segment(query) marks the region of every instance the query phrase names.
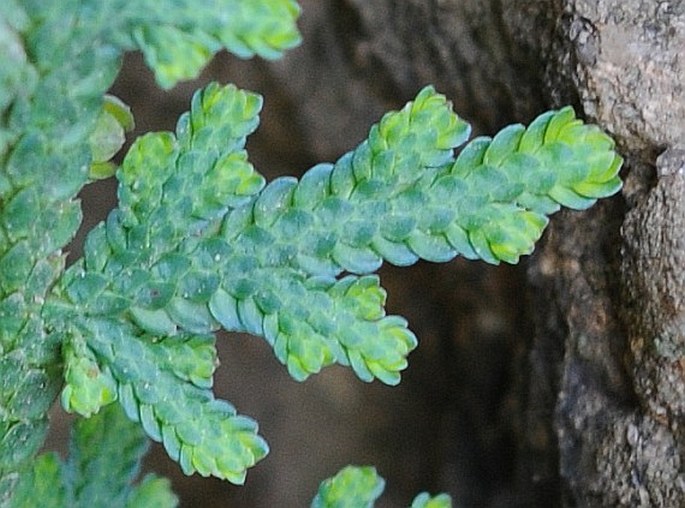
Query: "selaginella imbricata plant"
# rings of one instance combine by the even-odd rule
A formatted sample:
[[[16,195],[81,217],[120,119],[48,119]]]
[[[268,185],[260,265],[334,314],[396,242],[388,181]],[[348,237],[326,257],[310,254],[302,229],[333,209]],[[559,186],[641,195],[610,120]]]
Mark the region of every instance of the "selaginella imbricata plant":
[[[317,165],[300,178],[279,178],[267,184],[247,159],[245,138],[257,128],[262,97],[229,85],[211,84],[195,93],[189,112],[181,116],[175,132],[150,133],[136,140],[118,169],[110,162],[134,121],[127,106],[107,94],[126,51],[140,50],[164,89],[193,76],[223,47],[241,57],[275,58],[300,42],[296,24],[300,9],[294,0],[213,0],[199,5],[191,0],[4,0],[0,5],[0,373],[0,506],[173,506],[177,501],[166,480],[152,476],[132,484],[148,438],[159,441],[186,474],[212,475],[241,485],[248,470],[269,451],[254,422],[212,394],[212,377],[217,364],[214,332],[220,328],[263,336],[292,377],[300,381],[334,363],[350,366],[361,380],[397,384],[417,341],[403,318],[384,314],[385,293],[374,273],[384,261],[404,267],[422,259],[443,263],[457,256],[511,264],[532,251],[551,215],[563,206],[581,210],[618,191],[620,159],[609,136],[577,119],[570,108],[547,112],[525,127],[513,124],[492,138],[469,139],[469,125],[452,112],[449,102],[429,85],[401,110],[386,114],[361,144],[334,163]],[[87,235],[83,258],[66,268],[63,251],[81,224],[81,208],[76,195],[90,181],[117,174],[119,205]],[[347,468],[322,484],[312,506],[371,506],[384,484],[372,468]],[[82,416],[75,424],[68,459],[49,453],[37,456],[48,426],[47,411],[57,397],[65,410]],[[418,495],[412,506],[449,506],[449,497]]]

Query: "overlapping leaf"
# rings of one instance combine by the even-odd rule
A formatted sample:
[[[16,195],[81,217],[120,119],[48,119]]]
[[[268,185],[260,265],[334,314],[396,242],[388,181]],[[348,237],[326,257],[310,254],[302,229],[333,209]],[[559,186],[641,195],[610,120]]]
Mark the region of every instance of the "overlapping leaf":
[[[0,208],[0,506],[11,496],[18,470],[28,462],[42,444],[47,426],[47,412],[60,388],[59,339],[45,325],[41,317],[41,308],[47,293],[62,271],[64,260],[60,250],[72,237],[80,224],[81,210],[74,197],[86,181],[90,155],[88,139],[101,108],[102,96],[111,83],[117,70],[118,58],[110,49],[94,43],[103,27],[97,19],[75,24],[66,30],[81,8],[79,2],[67,1],[58,3],[3,2],[0,11],[0,45],[3,49],[0,64]]]
[[[385,481],[377,473],[374,467],[347,466],[332,477],[325,480],[321,483],[318,492],[311,504],[311,508],[373,508],[375,502],[381,495],[385,487]]]
[[[281,178],[267,185],[245,158],[245,137],[257,127],[261,99],[253,94],[213,84],[195,95],[190,113],[182,116],[175,133],[148,134],[134,144],[118,174],[120,207],[88,236],[84,261],[74,266],[63,280],[62,295],[88,318],[84,323],[87,348],[67,361],[67,373],[93,368],[92,392],[80,382],[67,384],[63,400],[69,409],[86,413],[109,401],[112,382],[117,385],[117,397],[152,438],[163,441],[169,452],[189,472],[194,470],[242,482],[245,470],[267,451],[252,421],[236,416],[232,407],[214,400],[209,391],[213,366],[198,360],[201,373],[183,370],[189,366],[167,346],[175,343],[198,355],[206,336],[221,326],[230,331],[244,331],[265,337],[294,378],[302,380],[333,362],[351,366],[361,379],[396,384],[416,341],[403,318],[384,315],[385,293],[373,273],[385,260],[403,266],[419,260],[446,261],[458,255],[492,262],[514,262],[531,251],[551,214],[562,205],[581,208],[618,190],[619,159],[608,136],[576,119],[569,108],[541,116],[528,127],[511,126],[493,138],[476,138],[455,159],[453,150],[468,138],[469,127],[453,113],[444,97],[428,87],[401,111],[387,114],[371,131],[368,140],[333,164],[317,165],[301,179]],[[209,426],[194,417],[201,413]]]
[[[11,0],[0,2],[0,174],[0,416],[0,505],[11,495],[17,469],[35,453],[43,440],[48,409],[59,387],[59,349],[62,333],[52,333],[57,320],[47,325],[41,318],[43,301],[63,269],[64,259],[60,251],[73,237],[81,221],[80,206],[74,198],[89,178],[107,177],[115,167],[107,161],[123,142],[122,131],[130,121],[121,105],[102,99],[118,71],[123,50],[140,47],[163,86],[172,86],[177,80],[194,77],[212,54],[224,47],[244,57],[254,53],[271,59],[300,40],[295,24],[299,10],[294,0],[223,0],[204,4],[200,9],[195,2],[64,0],[57,1]],[[67,374],[71,386],[77,386],[98,364],[84,348],[77,355],[65,349],[71,368]],[[89,413],[110,398],[96,399],[106,391],[100,384],[91,390],[92,400],[81,396],[82,412]],[[196,201],[199,212],[214,213],[218,205],[208,189],[205,202]],[[243,163],[239,154],[224,163],[226,169]],[[110,310],[121,303],[121,295],[107,302]],[[80,288],[84,289],[98,283],[89,278]],[[91,383],[105,382],[106,377],[97,376]]]
[[[87,384],[67,385],[62,400],[66,409],[81,412],[81,408],[94,399],[104,400],[113,383],[116,387],[116,396],[130,419],[139,422],[149,437],[163,444],[171,458],[179,462],[187,475],[197,471],[204,476],[211,475],[238,483],[243,483],[246,470],[267,454],[268,449],[263,439],[257,435],[257,425],[253,420],[239,415],[229,403],[215,399],[211,391],[213,373],[217,364],[213,336],[176,336],[165,338],[137,334],[131,326],[104,319],[91,319],[83,325],[90,334],[89,346],[99,359],[101,364],[92,367],[91,376],[107,378],[108,382],[90,385],[102,387],[103,394],[95,398],[88,390]]]
[[[311,508],[373,508],[375,502],[383,493],[385,486],[385,480],[377,474],[375,468],[368,466],[347,466],[332,477],[321,482],[317,493],[311,504]],[[416,496],[412,503],[410,508],[451,508],[452,504],[450,496],[443,494],[432,497],[425,492]]]
[[[131,24],[126,33],[133,33],[133,41],[124,41],[125,46],[133,42],[142,51],[149,66],[154,70],[158,83],[168,89],[179,81],[196,77],[217,51],[224,48],[242,58],[247,58],[257,55],[268,60],[280,57],[284,51],[299,44],[300,36],[295,23],[300,11],[296,0],[214,0],[201,4],[187,0],[165,3],[153,0],[127,4],[128,9],[120,16]]]
[[[141,459],[146,451],[148,442],[140,428],[126,417],[121,409],[112,405],[90,419],[81,419],[76,421],[72,430],[68,460],[64,463],[56,453],[48,453],[38,457],[31,472],[23,476],[18,489],[10,504],[11,508],[26,508],[38,505],[54,508],[117,508],[146,506],[164,508],[177,506],[178,501],[171,491],[169,481],[148,474],[139,485],[132,484],[139,472]]]

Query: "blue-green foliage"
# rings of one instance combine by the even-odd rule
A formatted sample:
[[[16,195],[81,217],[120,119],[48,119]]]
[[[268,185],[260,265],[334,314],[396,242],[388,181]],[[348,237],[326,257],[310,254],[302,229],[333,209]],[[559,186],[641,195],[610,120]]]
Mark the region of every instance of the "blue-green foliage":
[[[196,2],[183,1],[77,0],[5,0],[0,3],[0,211],[0,507],[8,502],[21,471],[42,444],[47,426],[47,411],[62,383],[61,354],[67,361],[66,377],[69,386],[82,386],[96,401],[87,400],[78,409],[85,414],[115,398],[118,385],[108,384],[106,375],[95,375],[99,361],[79,326],[66,330],[62,322],[71,312],[55,304],[43,305],[63,270],[65,257],[61,252],[81,224],[81,210],[75,196],[90,179],[108,176],[114,168],[107,160],[122,145],[123,131],[132,125],[125,107],[113,99],[102,99],[116,76],[124,50],[142,49],[160,84],[169,88],[179,79],[194,76],[214,53],[224,47],[244,57],[254,54],[271,58],[300,41],[295,23],[299,10],[294,0],[218,0],[198,6]],[[175,367],[181,373],[188,367]]]
[[[69,241],[80,224],[81,214],[79,205],[73,198],[86,181],[91,152],[87,140],[100,110],[103,95],[117,72],[118,57],[110,49],[87,41],[101,28],[97,23],[66,31],[49,18],[50,5],[42,7],[11,1],[0,6],[0,42],[3,46],[0,68],[0,165],[0,381],[0,506],[6,501],[17,478],[16,471],[40,448],[47,425],[46,413],[61,385],[58,338],[50,333],[41,318],[41,307],[47,293],[63,269],[64,261],[59,249]],[[68,17],[73,6],[64,1],[64,15]]]
[[[375,502],[383,493],[386,481],[377,474],[375,468],[368,466],[347,466],[341,470],[334,476],[323,481],[320,485],[317,493],[311,504],[311,508],[373,508]],[[425,492],[416,496],[409,508],[452,508],[451,498],[445,494],[441,494],[434,497]]]
[[[256,433],[256,422],[237,414],[232,406],[211,396],[212,377],[216,364],[213,335],[208,335],[215,327],[206,304],[221,282],[216,266],[219,253],[210,248],[221,241],[206,234],[216,231],[212,218],[219,218],[229,207],[244,204],[263,186],[263,180],[246,161],[244,147],[246,135],[256,128],[261,99],[234,88],[212,86],[196,97],[194,111],[180,120],[177,139],[169,133],[150,134],[139,139],[131,149],[120,171],[119,208],[87,238],[84,260],[68,271],[64,279],[65,297],[79,308],[66,335],[67,352],[75,351],[82,337],[89,337],[85,356],[66,356],[67,384],[61,397],[64,407],[88,416],[117,397],[131,418],[140,422],[150,437],[163,443],[171,457],[189,474],[196,471],[243,483],[246,469],[267,454],[267,445]],[[207,266],[193,267],[194,258]],[[81,383],[89,375],[94,383]],[[70,384],[70,375],[79,380]]]
[[[452,501],[450,496],[444,493],[432,497],[428,492],[423,492],[416,496],[411,505],[410,508],[452,508]]]
[[[117,172],[119,206],[87,236],[84,257],[65,272],[63,249],[82,221],[76,194],[91,179],[106,177],[116,169],[108,160],[120,147],[133,120],[128,109],[114,98],[102,98],[114,79],[123,51],[140,48],[162,87],[195,75],[222,46],[239,55],[273,58],[300,41],[294,23],[299,11],[294,0],[214,0],[201,6],[191,1],[7,0],[0,5],[0,48],[7,58],[0,63],[0,415],[0,506],[9,499],[20,474],[43,441],[47,411],[64,381],[60,399],[65,409],[93,419],[75,435],[107,440],[103,424],[116,400],[149,437],[161,443],[187,474],[196,471],[242,484],[247,470],[269,451],[253,420],[238,414],[230,403],[216,399],[211,390],[216,361],[214,332],[220,328],[262,336],[295,379],[302,380],[333,363],[350,366],[362,380],[397,384],[417,341],[404,319],[384,313],[386,295],[374,273],[384,261],[405,267],[421,259],[443,263],[457,256],[511,264],[532,251],[551,214],[563,206],[581,209],[618,190],[620,161],[609,138],[593,126],[584,125],[569,108],[543,114],[528,127],[511,126],[492,138],[477,138],[455,153],[468,139],[470,127],[452,112],[447,100],[428,86],[401,111],[389,113],[371,130],[367,140],[333,164],[319,164],[301,178],[281,178],[267,184],[248,161],[244,142],[257,126],[262,97],[230,86],[210,85],[194,95],[190,112],[182,116],[174,133],[151,133],[136,140]],[[57,497],[68,505],[91,487],[74,483],[54,454],[40,457],[31,478],[56,484]],[[135,491],[126,491],[130,476],[111,487],[130,494],[123,502],[154,502],[158,483],[146,483]],[[102,479],[109,464],[94,454],[82,470]],[[415,506],[444,506],[423,494],[415,500]],[[135,464],[140,452],[133,444],[123,462]],[[93,452],[80,444],[75,461]],[[96,503],[90,493],[83,502]],[[369,482],[373,494],[379,483]]]
[[[268,59],[279,58],[283,51],[299,44],[300,37],[292,22],[300,12],[296,0],[215,0],[205,1],[200,5],[192,0],[177,0],[171,4],[154,0],[140,1],[127,3],[128,11],[122,16],[129,20],[133,29],[123,33],[132,34],[134,45],[141,49],[148,65],[155,71],[158,82],[162,87],[169,88],[179,81],[195,77],[218,50],[225,48],[236,55],[246,58],[256,55]]]
[[[187,473],[196,470],[242,483],[245,471],[268,451],[252,420],[236,415],[231,405],[213,399],[210,389],[214,363],[211,333],[220,328],[263,336],[293,377],[301,381],[332,362],[350,366],[362,380],[396,384],[417,341],[402,318],[384,314],[385,293],[373,272],[386,260],[404,266],[421,259],[444,262],[458,255],[492,262],[516,262],[520,256],[531,252],[551,213],[563,205],[582,209],[621,187],[616,174],[621,163],[610,139],[595,127],[582,124],[569,108],[543,114],[527,128],[512,125],[493,138],[476,138],[455,157],[453,149],[466,141],[470,128],[452,112],[446,99],[428,86],[401,111],[387,114],[359,147],[333,164],[319,164],[301,179],[281,178],[266,185],[246,159],[245,137],[256,128],[261,98],[230,86],[210,85],[195,95],[190,113],[181,117],[176,133],[148,134],[135,142],[118,173],[120,206],[87,237],[84,260],[72,267],[61,281],[60,297],[76,307],[67,334],[67,383],[62,399],[65,408],[88,416],[117,397],[131,418],[140,421],[150,437],[161,442]]]
[[[320,485],[318,492],[311,504],[311,508],[372,508],[375,502],[381,495],[385,487],[385,481],[377,473],[374,467],[367,466],[363,467],[353,466],[346,466],[334,476],[323,481]]]
[[[132,484],[139,472],[141,459],[149,443],[140,427],[131,422],[116,405],[111,405],[92,418],[78,420],[73,427],[69,449],[69,456],[65,463],[56,453],[42,454],[34,463],[31,471],[24,475],[12,500],[12,506],[19,508],[31,508],[38,506],[49,508],[169,508],[177,506],[178,501],[171,491],[169,480],[148,475],[137,485]]]

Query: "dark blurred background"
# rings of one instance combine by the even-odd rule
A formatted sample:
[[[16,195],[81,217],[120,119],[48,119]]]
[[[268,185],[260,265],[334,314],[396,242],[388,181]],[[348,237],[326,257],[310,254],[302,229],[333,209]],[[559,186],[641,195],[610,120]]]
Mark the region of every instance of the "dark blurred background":
[[[404,269],[386,266],[381,271],[382,283],[389,293],[388,312],[405,316],[420,342],[398,387],[362,383],[349,370],[333,367],[303,383],[292,381],[261,338],[221,333],[218,342],[221,364],[214,384],[218,396],[234,403],[240,412],[256,419],[271,447],[271,454],[248,473],[247,485],[239,487],[218,480],[184,476],[155,444],[144,466],[170,478],[185,507],[296,507],[308,505],[321,481],[347,464],[373,464],[386,480],[386,492],[378,506],[406,506],[422,490],[450,492],[457,506],[517,506],[526,503],[515,495],[518,412],[516,393],[526,375],[514,367],[529,334],[522,267],[494,267],[457,260],[445,265],[423,263]],[[269,179],[285,174],[298,176],[317,162],[333,161],[364,139],[370,126],[387,110],[399,108],[424,85],[420,77],[408,78],[401,87],[367,51],[362,23],[343,2],[306,0],[301,21],[304,43],[279,62],[243,61],[221,53],[197,81],[182,84],[167,93],[159,89],[138,54],[127,55],[122,73],[111,91],[131,106],[138,126],[131,138],[152,130],[173,130],[178,116],[188,108],[192,91],[212,80],[235,83],[265,96],[261,127],[247,142],[252,163]],[[104,218],[116,201],[116,181],[108,180],[89,186],[82,194],[86,220],[83,232]],[[498,127],[496,117],[472,114],[466,118],[473,123],[477,132]],[[63,446],[66,434],[63,425],[55,428],[50,445]],[[82,235],[72,245],[72,255],[77,257]],[[57,422],[64,418],[60,410],[54,411]]]

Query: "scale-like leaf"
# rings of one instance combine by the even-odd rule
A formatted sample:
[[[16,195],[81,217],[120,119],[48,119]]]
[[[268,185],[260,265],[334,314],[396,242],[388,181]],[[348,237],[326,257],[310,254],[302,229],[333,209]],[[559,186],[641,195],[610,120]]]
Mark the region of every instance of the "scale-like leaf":
[[[267,454],[268,448],[265,442],[257,433],[257,424],[249,418],[239,415],[229,403],[214,398],[211,390],[212,376],[217,364],[213,336],[176,336],[164,338],[136,334],[135,329],[128,325],[105,319],[90,319],[82,327],[91,336],[85,358],[98,358],[91,368],[93,372],[107,371],[115,381],[116,397],[130,419],[140,423],[146,434],[154,440],[162,443],[171,457],[179,462],[187,475],[197,471],[204,476],[211,475],[238,483],[244,483],[246,470]],[[73,401],[74,393],[82,392],[82,378],[73,385],[68,378],[65,390]],[[72,403],[66,408],[82,413],[81,406]],[[99,407],[88,407],[88,414],[97,411]],[[111,401],[100,399],[103,406]]]
[[[140,470],[140,463],[149,445],[141,429],[127,418],[119,407],[111,404],[89,419],[80,419],[74,422],[71,434],[68,459],[64,463],[56,453],[47,453],[38,457],[31,471],[25,474],[9,506],[13,508],[29,508],[37,505],[55,508],[110,508],[139,507],[172,508],[178,505],[178,500],[171,491],[169,482],[148,474],[138,486],[133,483]]]
[[[188,472],[196,470],[242,482],[244,471],[267,450],[261,440],[250,443],[253,450],[235,470],[222,469],[220,454],[206,456],[212,437],[198,445],[195,414],[204,410],[186,408],[202,393],[211,386],[212,352],[201,353],[201,341],[190,347],[189,336],[204,336],[220,327],[264,336],[294,379],[302,380],[332,363],[349,365],[362,380],[397,384],[417,341],[401,317],[384,315],[385,293],[372,273],[386,260],[405,266],[421,259],[446,262],[459,254],[493,263],[518,261],[521,255],[530,253],[548,221],[547,216],[562,205],[583,207],[599,195],[615,192],[620,161],[609,138],[595,128],[578,122],[569,108],[540,116],[528,129],[516,124],[493,138],[476,138],[455,159],[453,149],[466,140],[470,128],[452,112],[446,99],[428,87],[401,111],[390,113],[371,129],[368,140],[333,164],[319,164],[299,181],[288,177],[275,180],[262,189],[263,181],[244,157],[245,137],[257,127],[261,98],[233,87],[213,84],[194,96],[191,111],[180,119],[176,133],[147,134],[132,147],[120,170],[120,208],[112,212],[106,224],[95,229],[86,242],[85,264],[75,265],[64,279],[64,295],[95,322],[127,319],[136,326],[130,332],[92,331],[88,344],[98,357],[99,367],[113,376],[119,387],[119,398],[131,417],[140,420],[151,438],[164,441],[168,451]],[[176,382],[183,402],[167,408],[169,398],[144,385],[157,386]],[[175,364],[182,356],[167,346],[174,344],[198,354],[197,371],[189,371],[190,363]],[[221,412],[210,412],[217,428],[234,416],[231,408],[222,420]],[[174,431],[164,431],[166,413],[173,414]],[[149,363],[127,361],[132,350]],[[592,195],[580,196],[591,185]],[[80,393],[68,384],[67,393]]]
[[[335,475],[321,482],[317,493],[311,504],[311,508],[373,508],[377,499],[382,495],[385,487],[385,480],[377,474],[375,468],[368,466],[346,466]],[[416,496],[412,503],[410,508],[451,508],[452,504],[450,496],[446,494],[440,494],[433,497],[424,492]]]
[[[424,492],[416,496],[411,505],[410,508],[452,508],[452,501],[449,495],[445,494],[440,494],[433,497],[428,493]]]
[[[311,504],[311,508],[373,508],[375,502],[381,495],[385,487],[385,481],[377,473],[374,467],[346,466],[334,476],[325,480],[320,484],[318,492]]]
[[[298,4],[293,0],[214,0],[204,3],[200,9],[195,2],[187,0],[161,4],[155,0],[134,4],[122,17],[129,22],[135,45],[142,51],[148,65],[154,70],[158,83],[165,88],[170,88],[179,81],[195,77],[219,49],[225,48],[240,57],[247,58],[257,55],[263,58],[272,59],[280,57],[284,51],[299,44],[300,36],[295,23],[300,11]]]

